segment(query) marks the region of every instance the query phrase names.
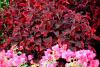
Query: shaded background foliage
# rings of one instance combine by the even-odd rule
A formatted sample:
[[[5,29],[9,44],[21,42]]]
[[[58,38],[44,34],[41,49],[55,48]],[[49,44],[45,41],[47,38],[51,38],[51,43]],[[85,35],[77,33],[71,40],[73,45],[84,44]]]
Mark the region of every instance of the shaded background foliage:
[[[9,0],[0,0],[0,9],[6,7],[10,6],[9,5]]]

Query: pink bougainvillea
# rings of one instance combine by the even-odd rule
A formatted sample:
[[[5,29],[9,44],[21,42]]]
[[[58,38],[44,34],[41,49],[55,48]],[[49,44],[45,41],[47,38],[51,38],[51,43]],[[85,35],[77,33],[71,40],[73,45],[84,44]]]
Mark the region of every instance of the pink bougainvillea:
[[[25,63],[26,63],[27,59],[25,55],[26,54],[22,54],[19,56],[11,50],[10,50],[6,52],[4,50],[0,52],[0,67],[10,67],[14,66],[18,67]]]
[[[0,67],[12,67],[13,66],[18,67],[22,66],[22,65],[27,63],[29,61],[33,59],[33,56],[32,55],[28,55],[28,56],[27,58],[26,54],[19,51],[20,52],[15,51],[17,50],[17,47],[16,46],[12,46],[10,50],[5,51],[5,50],[0,51]]]
[[[71,67],[69,66],[74,67],[98,67],[99,65],[99,60],[93,58],[97,57],[96,56],[96,55],[93,51],[87,50],[82,50],[76,51],[74,52],[69,49],[68,50],[66,49],[67,50],[61,49],[63,48],[58,46],[58,45],[56,45],[51,48],[53,49],[47,49],[47,51],[45,51],[45,54],[40,61],[40,67],[48,67],[50,64],[51,66],[50,67],[56,67],[58,65],[58,61],[56,61],[60,58],[62,58],[66,60],[65,67]],[[62,60],[61,62],[63,62]]]

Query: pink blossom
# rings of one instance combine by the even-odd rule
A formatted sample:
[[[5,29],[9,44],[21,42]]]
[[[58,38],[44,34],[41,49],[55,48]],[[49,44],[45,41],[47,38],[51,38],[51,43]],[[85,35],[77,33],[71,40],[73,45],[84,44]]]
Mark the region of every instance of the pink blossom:
[[[33,56],[32,55],[28,55],[28,60],[32,60],[33,58]]]
[[[90,63],[89,67],[99,67],[99,60],[91,60]]]
[[[8,58],[13,57],[13,51],[12,50],[8,50],[6,54],[6,55]]]
[[[80,66],[80,65],[84,67],[88,67],[89,64],[90,66],[91,67],[98,67],[99,63],[99,61],[98,60],[94,60],[95,56],[96,56],[94,52],[93,54],[93,51],[87,50],[81,50],[74,52],[69,49],[67,50],[61,48],[63,47],[59,47],[60,46],[56,45],[51,48],[53,49],[47,49],[47,51],[45,51],[45,57],[44,55],[40,61],[40,65],[42,66],[46,66],[47,64],[47,67],[54,67],[52,66],[57,67],[53,65],[53,66],[51,65],[55,62],[56,64],[57,61],[55,60],[58,60],[60,58],[67,59],[65,60],[71,63],[66,63],[66,65],[71,66],[69,65],[74,66],[72,65]],[[70,61],[73,60],[73,62]],[[74,60],[75,59],[77,60]],[[88,63],[89,62],[91,63]]]

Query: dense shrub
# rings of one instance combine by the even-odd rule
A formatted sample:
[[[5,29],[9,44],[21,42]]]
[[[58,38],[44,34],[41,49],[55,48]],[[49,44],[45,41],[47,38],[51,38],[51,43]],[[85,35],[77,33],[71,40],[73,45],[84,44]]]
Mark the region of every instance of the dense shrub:
[[[8,50],[12,47],[10,46],[16,45],[18,49],[16,50],[22,52],[27,54],[25,55],[29,55],[32,54],[35,58],[35,60],[40,59],[41,59],[41,57],[44,53],[42,52],[56,44],[60,44],[58,45],[61,46],[66,43],[68,47],[66,48],[72,49],[70,50],[75,51],[83,49],[87,49],[92,50],[95,52],[94,45],[99,45],[94,42],[97,41],[100,43],[100,34],[99,30],[100,22],[100,14],[99,9],[100,11],[99,5],[100,7],[99,0],[10,0],[9,5],[9,7],[4,7],[3,11],[0,11],[0,50],[4,50],[2,49]],[[99,58],[100,58],[100,56],[96,56]]]

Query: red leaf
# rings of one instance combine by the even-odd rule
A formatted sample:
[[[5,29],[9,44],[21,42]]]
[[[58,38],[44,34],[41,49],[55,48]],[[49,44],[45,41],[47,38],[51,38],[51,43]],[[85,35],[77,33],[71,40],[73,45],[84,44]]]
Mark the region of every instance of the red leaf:
[[[24,3],[19,3],[18,5],[22,7],[28,6]]]

